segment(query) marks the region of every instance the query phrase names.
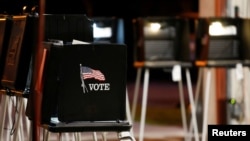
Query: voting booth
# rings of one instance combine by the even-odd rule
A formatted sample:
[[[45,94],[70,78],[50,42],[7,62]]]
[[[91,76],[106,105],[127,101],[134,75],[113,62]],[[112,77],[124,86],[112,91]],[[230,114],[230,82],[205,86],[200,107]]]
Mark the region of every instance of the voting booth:
[[[50,132],[62,133],[67,132],[117,132],[120,140],[126,138],[133,141],[134,137],[130,134],[131,124],[127,119],[126,114],[126,84],[127,62],[127,49],[125,44],[112,44],[108,43],[104,44],[96,43],[98,44],[92,43],[90,44],[78,45],[66,45],[62,46],[52,45],[48,45],[43,75],[44,81],[43,97],[42,100],[41,122],[44,128]],[[122,133],[128,133],[124,136]]]
[[[182,61],[190,61],[189,36],[189,24],[188,20],[183,18],[163,17],[142,17],[134,20],[135,48],[135,61],[150,61],[154,62],[161,61],[169,61],[173,60]]]
[[[249,58],[247,54],[247,50],[249,50],[247,38],[247,30],[249,25],[245,19],[238,18],[220,17],[213,17],[209,18],[202,18],[198,19],[198,23],[196,37],[197,35],[196,54],[196,63],[200,64],[205,63],[204,65],[221,66],[231,66],[238,62],[240,62],[247,58]]]
[[[114,17],[92,17],[93,25],[93,38],[94,42],[101,43],[119,43],[123,44],[125,39],[125,33],[124,21],[122,18]]]
[[[148,90],[150,88],[149,81],[150,71],[155,70],[166,70],[172,72],[173,80],[178,83],[179,92],[180,96],[180,102],[182,114],[181,113],[182,119],[183,127],[185,134],[185,138],[188,133],[186,122],[187,121],[185,109],[185,103],[183,98],[182,75],[182,68],[184,68],[187,79],[188,87],[189,90],[192,90],[191,85],[192,87],[189,69],[193,66],[192,57],[190,50],[190,31],[189,20],[185,18],[177,17],[140,17],[133,20],[134,30],[134,36],[133,36],[135,40],[134,45],[134,66],[137,70],[137,74],[136,79],[134,95],[132,109],[132,117],[134,117],[136,109],[137,101],[141,79],[142,70],[144,70],[143,88],[142,97],[142,106],[140,124],[140,131],[139,140],[142,141],[144,136],[144,130],[146,111],[147,106]],[[194,107],[193,95],[191,91],[189,91],[190,100],[190,104]],[[195,119],[195,113],[194,108],[190,108],[192,109],[192,115]],[[196,122],[192,125],[197,129],[197,127]],[[197,130],[196,131],[195,137],[198,138]]]
[[[2,86],[6,89],[21,91],[24,91],[25,89],[30,87],[31,80],[29,79],[32,72],[31,71],[32,67],[30,66],[32,61],[32,55],[37,41],[38,17],[33,15],[19,15],[17,16],[8,16],[6,25],[4,45],[7,48],[5,61],[4,65],[3,76],[1,80],[1,82]]]

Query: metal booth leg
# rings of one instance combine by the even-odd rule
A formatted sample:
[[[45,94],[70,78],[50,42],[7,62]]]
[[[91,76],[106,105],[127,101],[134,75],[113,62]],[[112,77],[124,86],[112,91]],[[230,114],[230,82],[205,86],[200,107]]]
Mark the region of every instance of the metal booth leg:
[[[132,124],[133,124],[133,120],[131,116],[130,106],[128,92],[126,89],[126,116],[128,121]],[[133,125],[130,131],[133,136],[134,136]]]
[[[186,112],[185,107],[184,95],[183,88],[183,84],[181,78],[178,82],[179,93],[180,103],[181,109],[182,121],[184,132],[186,134],[188,133],[187,124]],[[185,141],[187,141],[187,136],[185,135]]]
[[[205,92],[204,107],[203,119],[202,134],[202,141],[206,141],[207,139],[207,126],[208,110],[208,106],[210,97],[209,96],[210,91],[211,79],[211,70],[209,67],[207,71],[206,82]]]
[[[196,113],[196,104],[195,104],[193,95],[192,86],[190,74],[189,69],[186,69],[186,76],[187,80],[188,90],[189,99],[191,107],[191,123],[193,123],[189,126],[192,126],[194,129],[195,141],[199,141],[199,135],[197,122]]]
[[[9,97],[8,96],[3,94],[1,98],[2,113],[2,117],[0,123],[0,127],[1,125],[0,130],[0,134],[1,132],[0,139],[0,140],[4,140],[3,136],[4,138],[4,134],[5,120],[6,116],[7,106],[9,101]]]
[[[144,74],[144,81],[143,90],[142,101],[141,116],[140,122],[139,135],[139,141],[143,141],[144,134],[145,120],[147,105],[148,92],[149,78],[149,72],[150,72],[149,68],[146,68]]]
[[[135,118],[137,104],[139,92],[140,85],[141,77],[142,68],[137,68],[137,73],[135,85],[133,98],[132,109],[132,115],[131,113],[132,117],[133,122]]]
[[[197,107],[200,93],[202,81],[203,79],[203,68],[199,68],[198,77],[197,83],[196,86],[195,97],[194,99],[195,101],[194,100],[196,108],[197,111]],[[190,135],[189,141],[191,141],[191,138],[193,135],[194,126],[193,128],[194,125],[192,124],[193,118],[194,117],[191,117],[189,129]],[[199,132],[198,133],[199,135]]]

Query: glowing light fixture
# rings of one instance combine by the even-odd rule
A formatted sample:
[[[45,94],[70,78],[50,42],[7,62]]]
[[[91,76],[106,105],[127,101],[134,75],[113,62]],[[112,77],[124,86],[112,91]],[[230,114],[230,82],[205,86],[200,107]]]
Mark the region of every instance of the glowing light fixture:
[[[216,36],[221,36],[226,35],[224,36],[231,35],[236,35],[237,33],[236,27],[234,25],[224,26],[223,26],[221,22],[215,21],[217,22],[213,22],[209,27],[209,35]]]
[[[150,26],[150,30],[153,32],[158,32],[160,30],[161,26],[161,24],[159,23],[151,23]]]
[[[112,31],[111,27],[98,27],[94,22],[93,27],[93,34],[94,38],[110,38],[112,35]]]

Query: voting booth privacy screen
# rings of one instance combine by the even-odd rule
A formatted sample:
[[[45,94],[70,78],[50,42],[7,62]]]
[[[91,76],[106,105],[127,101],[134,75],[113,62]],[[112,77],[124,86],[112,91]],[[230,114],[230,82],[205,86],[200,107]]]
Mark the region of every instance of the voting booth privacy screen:
[[[199,60],[219,60],[217,61],[226,60],[241,60],[248,59],[249,57],[249,35],[249,31],[250,31],[249,27],[250,23],[249,20],[240,18],[218,17],[212,17],[210,18],[202,18],[198,19],[198,23],[196,37],[197,37],[196,50],[196,59]]]
[[[114,121],[125,120],[126,116],[125,114],[126,106],[125,107],[126,99],[127,61],[127,49],[126,45],[120,44],[104,44],[96,43],[98,44],[75,45],[51,46],[48,52],[46,59],[44,75],[43,103],[42,114],[42,120],[46,122],[50,121],[50,117],[56,116],[61,122],[80,121],[100,121],[109,120]]]
[[[93,25],[93,38],[94,42],[101,43],[124,43],[125,33],[124,32],[124,21],[122,18],[112,17],[92,17]]]
[[[30,65],[32,60],[32,56],[34,48],[37,44],[37,39],[38,33],[37,35],[38,27],[38,17],[30,14],[31,15],[15,15],[6,17],[6,23],[3,46],[6,51],[2,53],[6,53],[4,62],[3,75],[1,81],[2,86],[7,89],[20,90],[25,90],[25,89],[30,87],[30,82],[28,79],[31,74],[30,69],[31,69]]]
[[[162,17],[141,17],[134,20],[134,26],[135,48],[135,61],[167,61],[171,60],[188,61],[190,60],[189,41],[189,24],[188,20],[184,18]]]
[[[6,49],[3,44],[5,35],[6,19],[5,17],[0,17],[0,32],[4,34],[0,34],[0,78],[2,78],[2,75],[5,61]]]

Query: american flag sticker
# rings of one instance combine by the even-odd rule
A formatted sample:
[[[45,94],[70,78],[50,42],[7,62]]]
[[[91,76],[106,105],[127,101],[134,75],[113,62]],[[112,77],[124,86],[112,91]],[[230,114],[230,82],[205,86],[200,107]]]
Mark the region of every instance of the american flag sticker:
[[[105,81],[105,77],[101,71],[100,70],[96,70],[89,67],[83,66],[80,64],[80,76],[82,83],[83,90],[84,94],[85,92],[89,92],[88,91],[85,85],[84,80],[89,79],[95,79],[101,81]]]
[[[103,75],[101,71],[92,69],[91,68],[82,66],[81,69],[81,73],[84,80],[86,79],[90,79],[93,78],[100,81],[104,81],[105,80],[105,76]]]

